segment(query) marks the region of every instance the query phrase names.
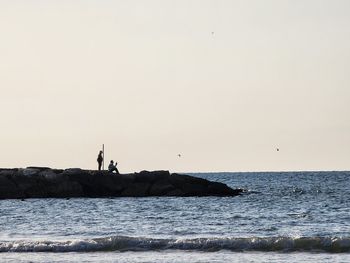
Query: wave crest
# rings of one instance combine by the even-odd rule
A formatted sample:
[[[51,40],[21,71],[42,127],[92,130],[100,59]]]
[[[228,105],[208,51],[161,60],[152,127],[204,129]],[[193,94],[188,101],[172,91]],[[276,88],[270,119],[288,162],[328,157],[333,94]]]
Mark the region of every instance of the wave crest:
[[[158,239],[141,237],[111,236],[113,237],[98,238],[82,240],[60,241],[31,241],[25,240],[0,242],[0,252],[83,252],[106,251],[145,251],[168,250],[183,250],[202,251],[207,252],[223,250],[238,251],[313,251],[339,253],[350,252],[350,237],[300,237],[296,238],[288,237],[268,237],[238,238],[205,238],[183,239]]]

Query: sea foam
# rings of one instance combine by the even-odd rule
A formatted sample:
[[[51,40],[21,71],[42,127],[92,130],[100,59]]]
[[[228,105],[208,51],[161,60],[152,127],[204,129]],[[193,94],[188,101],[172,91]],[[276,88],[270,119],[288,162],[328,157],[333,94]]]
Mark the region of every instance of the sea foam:
[[[109,237],[80,240],[54,241],[36,241],[24,240],[0,242],[0,252],[83,252],[106,251],[140,251],[187,250],[209,252],[222,250],[239,251],[283,251],[287,252],[298,251],[304,251],[340,253],[350,252],[350,238],[348,237],[269,237],[233,238],[204,238],[182,239],[159,239],[143,237],[113,236]]]

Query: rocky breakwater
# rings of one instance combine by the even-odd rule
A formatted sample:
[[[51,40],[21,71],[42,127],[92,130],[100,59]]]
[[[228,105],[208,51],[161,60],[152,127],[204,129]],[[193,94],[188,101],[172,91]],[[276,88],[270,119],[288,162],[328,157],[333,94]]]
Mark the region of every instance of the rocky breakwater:
[[[42,167],[30,167],[23,169],[0,169],[0,199],[46,198],[94,197],[136,197],[159,196],[234,196],[241,193],[241,189],[233,189],[222,183],[210,181],[192,176],[180,174],[171,174],[167,171],[143,171],[139,173],[129,174],[113,174],[106,171],[83,170],[78,168],[70,169],[53,169]]]

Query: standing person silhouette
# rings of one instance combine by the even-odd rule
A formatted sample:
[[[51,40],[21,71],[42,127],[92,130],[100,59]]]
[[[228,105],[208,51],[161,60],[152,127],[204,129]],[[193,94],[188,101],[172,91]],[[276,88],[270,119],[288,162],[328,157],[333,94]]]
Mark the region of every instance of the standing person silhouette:
[[[97,161],[98,163],[98,170],[101,170],[102,165],[103,161],[103,151],[100,151],[98,155]]]

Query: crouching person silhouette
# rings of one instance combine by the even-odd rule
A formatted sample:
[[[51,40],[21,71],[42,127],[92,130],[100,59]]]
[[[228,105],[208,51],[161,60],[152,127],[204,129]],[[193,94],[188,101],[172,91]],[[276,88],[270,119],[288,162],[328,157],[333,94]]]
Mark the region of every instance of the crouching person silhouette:
[[[111,160],[109,165],[108,167],[108,171],[112,173],[115,171],[117,175],[118,173],[119,175],[119,172],[116,166],[117,166],[117,161],[114,166],[114,162],[115,161]]]

